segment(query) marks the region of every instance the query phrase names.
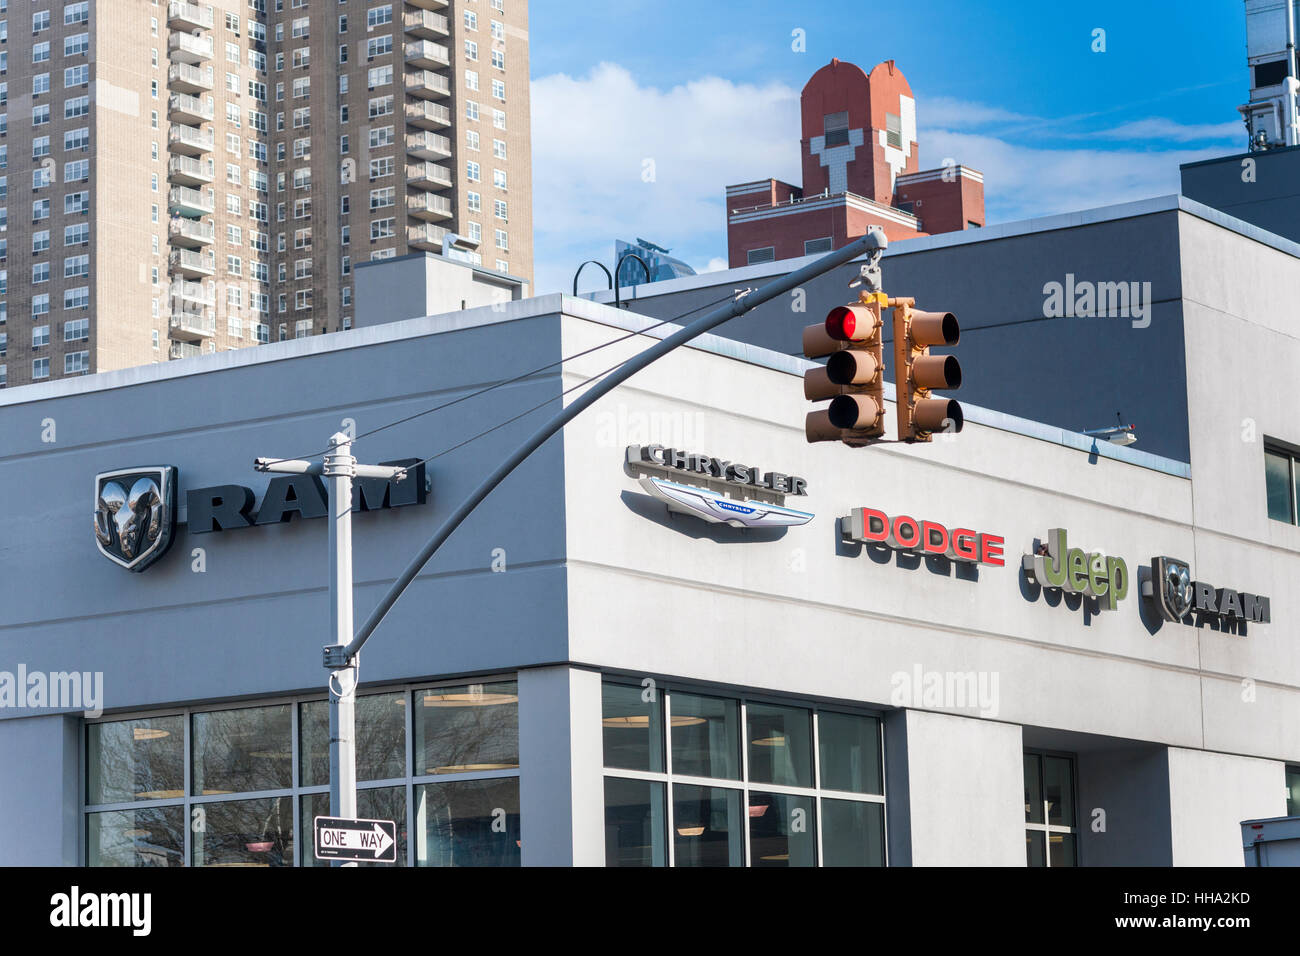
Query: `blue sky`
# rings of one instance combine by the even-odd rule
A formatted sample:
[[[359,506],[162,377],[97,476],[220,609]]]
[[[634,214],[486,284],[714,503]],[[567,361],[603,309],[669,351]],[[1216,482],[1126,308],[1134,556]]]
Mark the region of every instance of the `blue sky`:
[[[702,272],[726,257],[724,185],[772,175],[798,182],[798,92],[810,75],[834,56],[869,68],[883,59],[895,59],[917,96],[920,162],[927,169],[950,157],[983,171],[990,224],[1177,192],[1179,163],[1242,150],[1245,136],[1236,106],[1247,98],[1244,7],[1240,0],[1095,0],[1087,4],[977,0],[917,0],[889,5],[862,2],[744,3],[536,0],[530,5],[536,282],[538,293],[569,289],[574,268],[586,257],[610,262],[614,238],[642,236],[666,246]],[[1095,29],[1105,30],[1105,52],[1092,51]],[[804,30],[806,52],[792,50],[794,30]]]

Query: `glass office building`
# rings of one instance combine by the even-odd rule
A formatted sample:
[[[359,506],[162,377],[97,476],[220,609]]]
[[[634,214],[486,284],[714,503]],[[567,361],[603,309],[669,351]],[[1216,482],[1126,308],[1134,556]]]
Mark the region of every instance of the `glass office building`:
[[[614,252],[619,288],[628,288],[648,282],[654,282],[686,276],[696,275],[695,270],[683,261],[669,255],[669,250],[647,240],[638,238],[634,244],[616,239]],[[630,256],[638,256],[641,261]]]

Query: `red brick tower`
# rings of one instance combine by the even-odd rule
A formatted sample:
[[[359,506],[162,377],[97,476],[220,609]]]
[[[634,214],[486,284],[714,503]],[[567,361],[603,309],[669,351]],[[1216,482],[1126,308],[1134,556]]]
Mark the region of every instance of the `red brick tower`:
[[[891,241],[984,225],[982,174],[949,160],[937,169],[919,171],[915,100],[908,82],[892,60],[881,62],[868,74],[854,64],[835,59],[812,75],[801,93],[803,187],[771,179],[727,187],[729,263],[732,267],[829,251],[865,233],[868,225],[882,225]]]

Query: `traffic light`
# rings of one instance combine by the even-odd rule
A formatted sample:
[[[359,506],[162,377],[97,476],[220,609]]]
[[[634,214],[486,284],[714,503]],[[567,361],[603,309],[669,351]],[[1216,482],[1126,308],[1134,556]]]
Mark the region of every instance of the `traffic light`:
[[[887,297],[881,292],[862,292],[858,303],[834,308],[823,323],[806,327],[803,334],[803,352],[809,358],[827,357],[827,364],[807,371],[804,378],[804,396],[811,401],[831,400],[827,407],[808,413],[805,427],[807,442],[839,440],[851,446],[864,446],[884,436],[882,310],[887,307]]]
[[[893,311],[894,350],[898,440],[910,442],[930,442],[934,432],[961,432],[964,422],[962,408],[956,400],[929,397],[932,389],[950,390],[960,387],[962,378],[960,363],[954,356],[929,355],[930,346],[950,346],[958,343],[960,332],[956,317],[951,312],[926,312],[913,309],[915,300],[911,298],[896,298],[887,300]]]

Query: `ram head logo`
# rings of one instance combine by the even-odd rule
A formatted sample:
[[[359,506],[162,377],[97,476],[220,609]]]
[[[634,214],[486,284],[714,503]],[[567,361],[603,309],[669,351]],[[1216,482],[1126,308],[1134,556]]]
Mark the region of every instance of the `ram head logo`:
[[[1188,562],[1166,556],[1153,559],[1152,576],[1153,590],[1158,597],[1158,604],[1163,615],[1170,621],[1181,621],[1191,610],[1193,598],[1193,584]]]
[[[163,555],[172,541],[176,517],[177,469],[171,465],[118,470],[99,474],[95,483],[94,531],[99,551],[113,562],[131,571],[142,571]]]

